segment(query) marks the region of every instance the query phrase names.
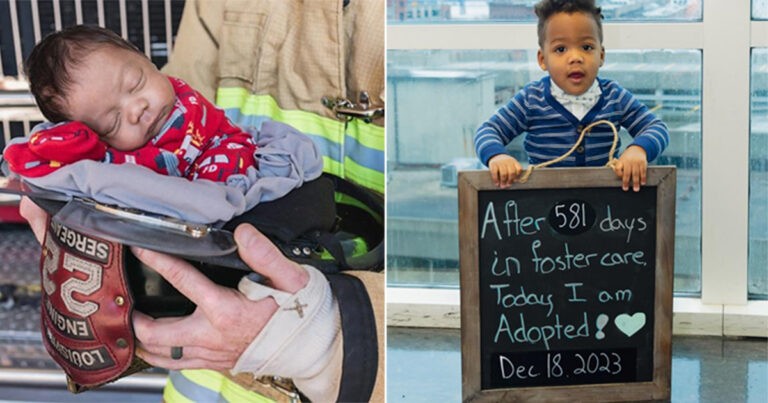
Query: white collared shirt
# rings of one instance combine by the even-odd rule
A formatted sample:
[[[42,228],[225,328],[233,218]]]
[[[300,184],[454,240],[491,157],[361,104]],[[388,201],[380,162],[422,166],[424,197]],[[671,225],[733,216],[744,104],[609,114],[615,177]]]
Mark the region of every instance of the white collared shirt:
[[[602,92],[597,80],[594,81],[592,85],[587,91],[580,95],[572,95],[568,94],[558,86],[550,78],[551,86],[551,92],[552,96],[579,120],[582,120],[592,107],[597,103]]]

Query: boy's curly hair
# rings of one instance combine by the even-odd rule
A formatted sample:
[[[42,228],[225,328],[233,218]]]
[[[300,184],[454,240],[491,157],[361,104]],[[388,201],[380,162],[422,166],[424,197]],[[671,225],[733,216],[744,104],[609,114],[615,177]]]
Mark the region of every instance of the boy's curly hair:
[[[24,62],[24,72],[30,84],[30,89],[40,110],[45,118],[54,123],[70,119],[66,109],[65,97],[72,84],[72,68],[80,64],[87,55],[101,46],[112,46],[136,52],[144,56],[136,47],[112,31],[97,26],[77,25],[48,35],[33,48],[30,54]]]
[[[599,40],[602,44],[603,36],[602,22],[603,16],[601,12],[601,8],[595,5],[595,0],[543,0],[535,5],[535,12],[538,17],[538,42],[540,47],[544,46],[546,22],[554,14],[563,12],[570,14],[576,12],[581,12],[592,16],[597,24]]]

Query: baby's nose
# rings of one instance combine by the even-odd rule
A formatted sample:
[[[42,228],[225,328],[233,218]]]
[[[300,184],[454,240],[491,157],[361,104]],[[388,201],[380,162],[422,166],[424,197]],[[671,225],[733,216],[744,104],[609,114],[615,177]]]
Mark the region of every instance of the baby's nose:
[[[148,108],[148,101],[141,99],[133,101],[133,105],[129,105],[130,111],[128,115],[132,124],[136,124],[140,122],[145,113]]]

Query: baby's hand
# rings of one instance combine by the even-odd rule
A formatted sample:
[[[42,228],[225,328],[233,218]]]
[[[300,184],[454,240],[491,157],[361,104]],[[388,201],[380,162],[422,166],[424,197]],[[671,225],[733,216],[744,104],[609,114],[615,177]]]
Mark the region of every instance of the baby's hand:
[[[632,187],[635,192],[639,191],[641,185],[646,185],[647,157],[645,150],[639,146],[630,146],[623,152],[617,162],[613,167],[613,169],[617,176],[622,179],[622,189],[626,192],[629,188],[630,179],[632,182]]]
[[[506,154],[498,154],[489,160],[489,166],[493,182],[497,187],[504,188],[509,188],[522,171],[522,167],[516,159]]]

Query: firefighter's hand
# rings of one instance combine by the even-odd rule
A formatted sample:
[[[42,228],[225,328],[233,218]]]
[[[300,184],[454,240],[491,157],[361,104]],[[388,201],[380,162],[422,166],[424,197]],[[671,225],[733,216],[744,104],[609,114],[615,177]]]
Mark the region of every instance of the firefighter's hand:
[[[134,325],[139,343],[137,354],[151,365],[176,370],[181,369],[202,368],[216,370],[227,370],[233,368],[241,355],[259,334],[276,311],[278,306],[275,300],[269,297],[258,300],[250,300],[238,290],[217,285],[185,261],[165,254],[135,247],[131,250],[144,263],[155,270],[178,290],[198,306],[190,316],[154,319],[139,312],[134,313]],[[294,294],[307,284],[308,274],[301,266],[289,260],[263,235],[250,225],[242,224],[236,230],[234,235],[241,258],[254,270],[266,278],[265,285]],[[181,352],[176,348],[176,358],[171,357],[172,347],[182,347]]]
[[[631,181],[633,191],[639,192],[641,185],[646,185],[647,161],[647,155],[644,149],[639,146],[629,146],[622,154],[614,166],[613,169],[616,174],[622,181],[622,189],[627,192]]]
[[[509,188],[518,177],[522,171],[522,168],[519,162],[512,156],[505,154],[498,154],[490,159],[488,164],[494,184],[498,187],[503,188]]]

